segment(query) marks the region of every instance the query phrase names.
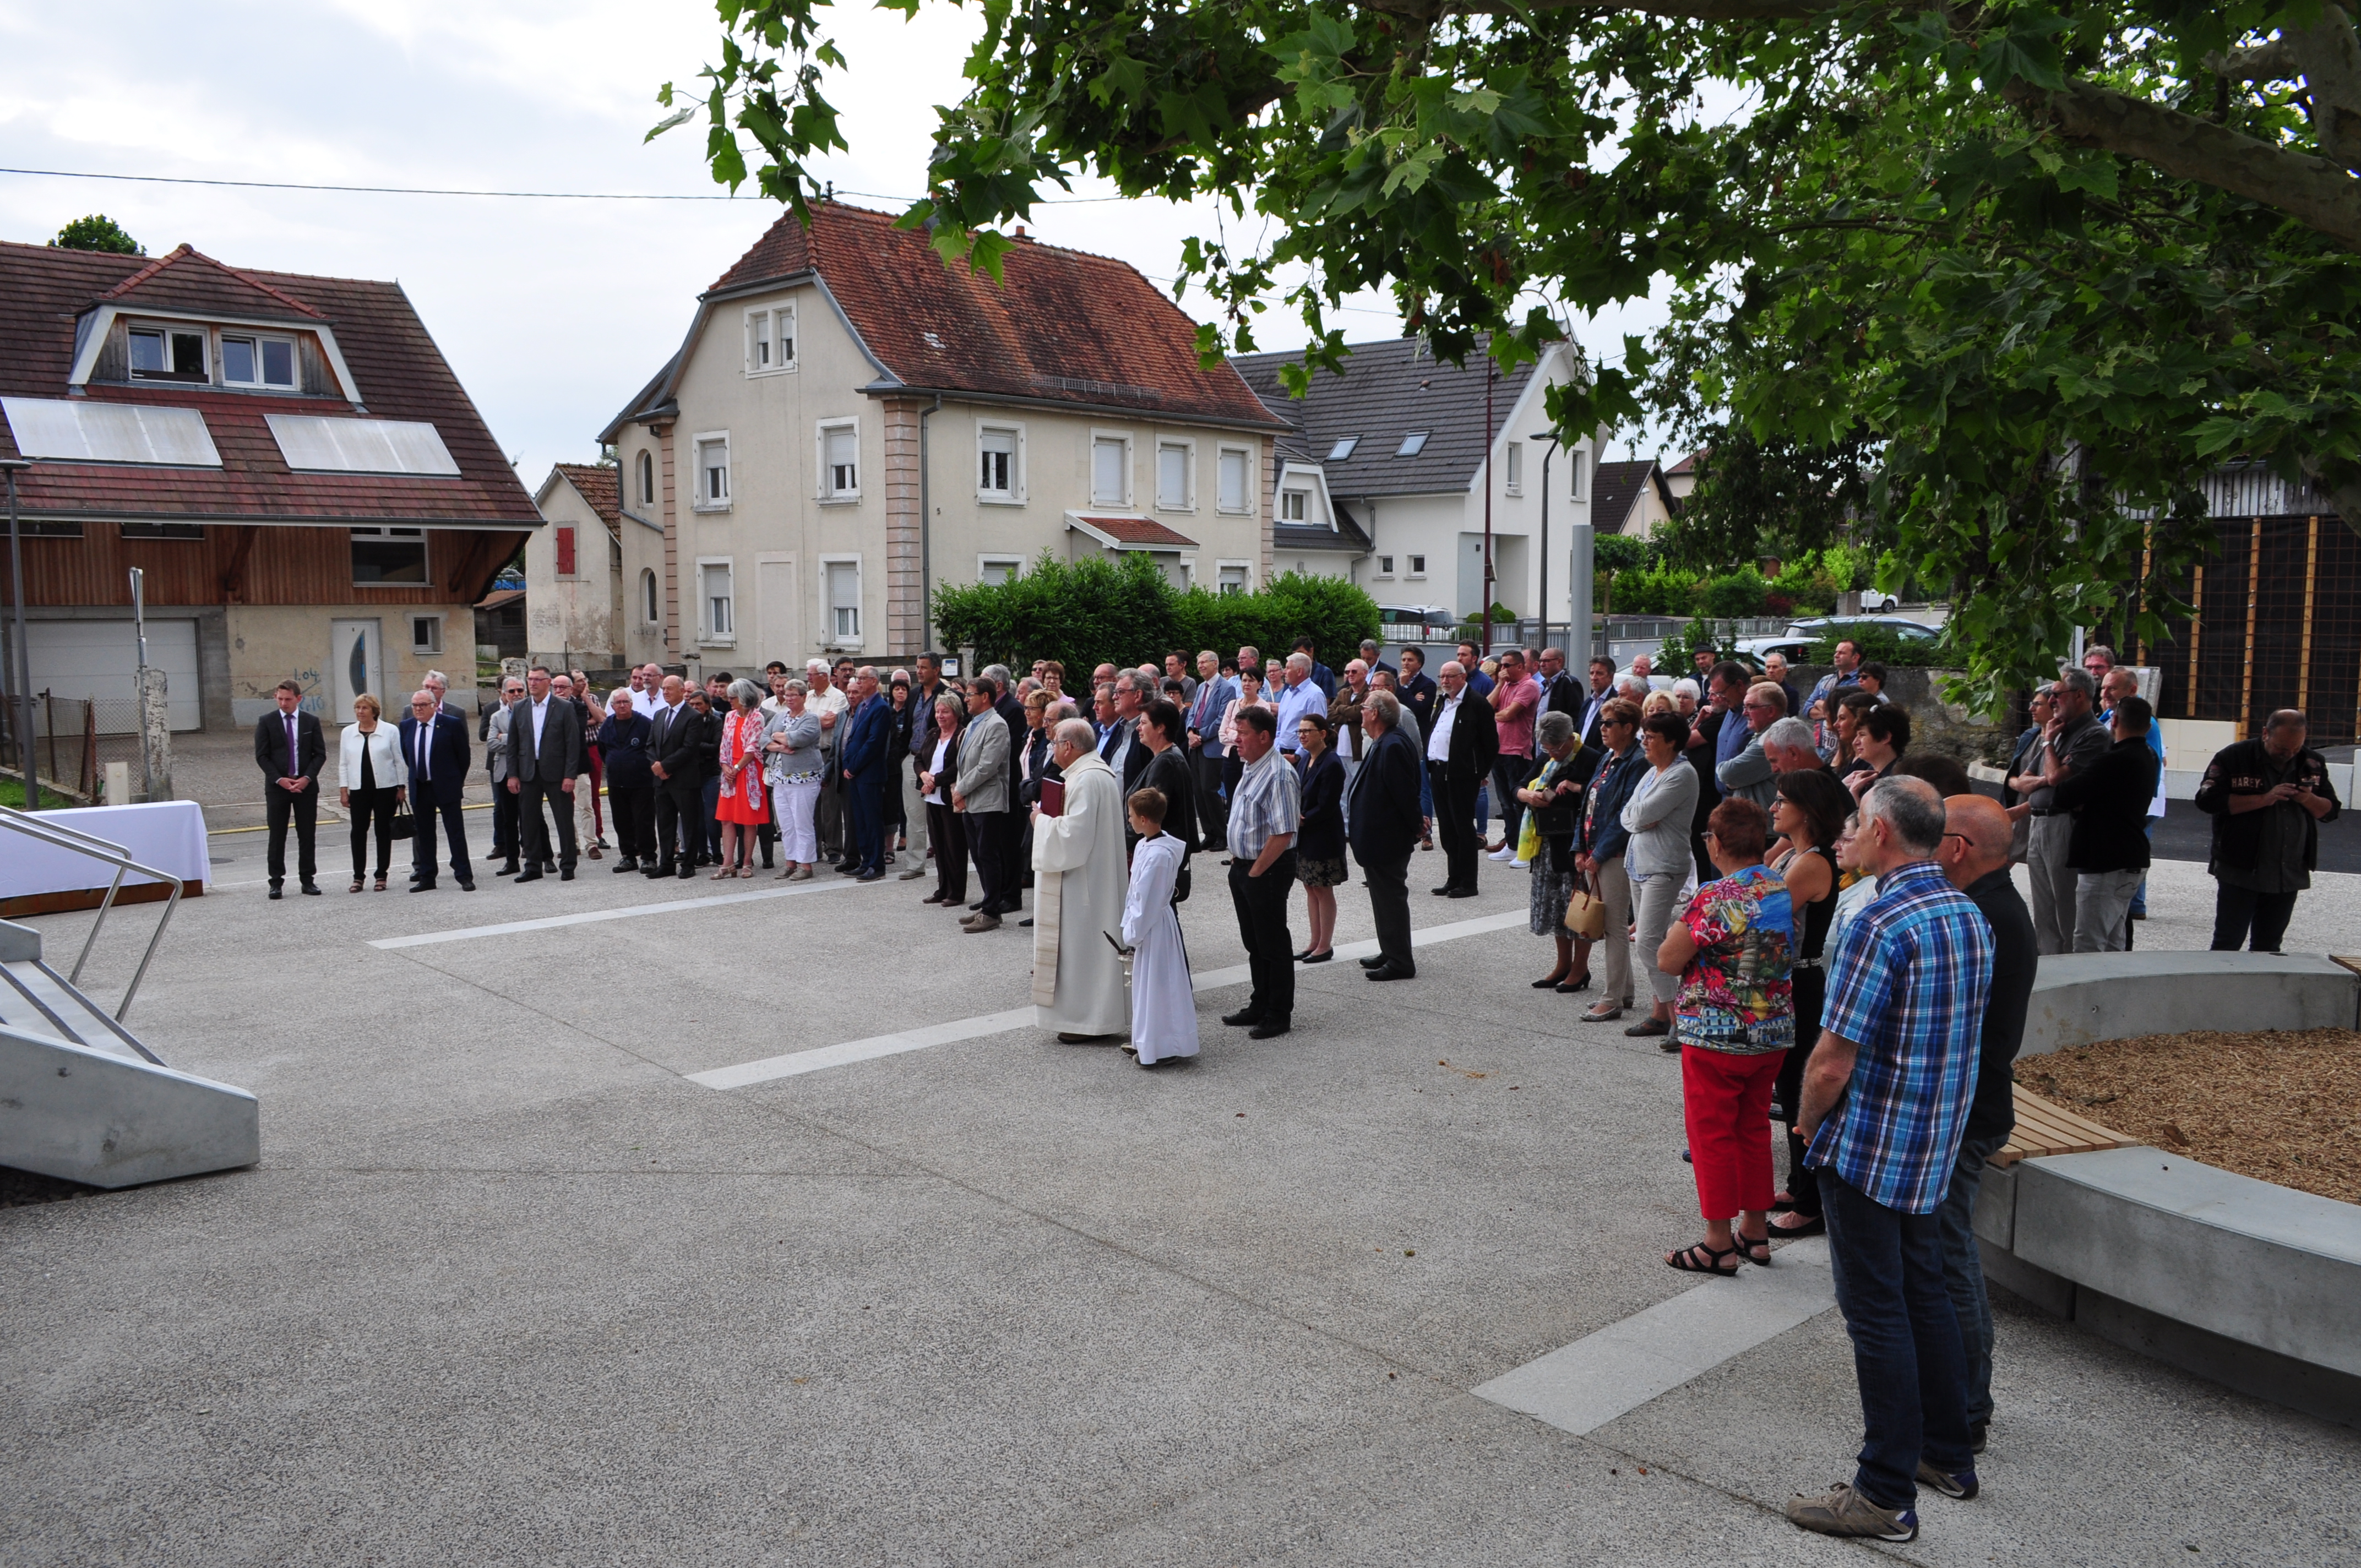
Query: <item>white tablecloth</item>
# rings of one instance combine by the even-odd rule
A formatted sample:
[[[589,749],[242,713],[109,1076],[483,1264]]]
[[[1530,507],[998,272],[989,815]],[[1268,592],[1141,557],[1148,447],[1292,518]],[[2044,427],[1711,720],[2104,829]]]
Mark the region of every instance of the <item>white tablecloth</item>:
[[[191,883],[209,880],[208,840],[201,806],[195,802],[172,801],[41,812],[40,818],[106,840],[126,850],[130,859],[166,872]],[[0,829],[0,898],[105,888],[115,872],[112,865],[8,829]],[[126,874],[126,888],[156,880],[136,873]]]

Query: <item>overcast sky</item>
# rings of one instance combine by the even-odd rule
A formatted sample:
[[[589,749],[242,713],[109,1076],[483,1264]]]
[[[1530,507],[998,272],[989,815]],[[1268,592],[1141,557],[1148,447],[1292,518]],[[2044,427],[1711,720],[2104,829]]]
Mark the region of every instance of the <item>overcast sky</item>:
[[[0,0],[0,162],[19,169],[256,181],[594,192],[713,193],[695,123],[642,145],[663,81],[688,84],[717,50],[719,23],[706,0],[119,0],[101,7]],[[565,201],[236,190],[0,174],[0,237],[38,243],[82,214],[106,213],[156,255],[184,242],[232,266],[400,280],[529,487],[555,461],[591,461],[598,432],[679,344],[696,298],[779,214],[770,203]],[[974,15],[935,3],[914,27],[894,15],[846,8],[835,27],[853,70],[832,88],[851,149],[824,170],[851,199],[894,211],[921,190],[934,104],[955,101]],[[1184,237],[1213,229],[1211,211],[1102,200],[1047,207],[1032,228],[1038,239],[1122,258],[1168,287]],[[1400,322],[1385,298],[1369,297],[1340,319],[1351,341],[1395,336]],[[1587,348],[1620,352],[1620,333],[1652,325],[1658,313],[1647,308],[1576,327]],[[1301,347],[1301,328],[1276,308],[1257,323],[1264,347]]]

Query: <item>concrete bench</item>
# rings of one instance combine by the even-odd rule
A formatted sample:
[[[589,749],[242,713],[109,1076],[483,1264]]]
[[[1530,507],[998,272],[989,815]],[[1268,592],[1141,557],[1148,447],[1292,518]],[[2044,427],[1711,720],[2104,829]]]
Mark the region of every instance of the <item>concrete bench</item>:
[[[2346,1425],[2361,1425],[2361,1208],[2209,1167],[2180,1155],[2137,1145],[2019,1089],[2018,1158],[1987,1168],[1974,1220],[1985,1270],[1995,1283],[2108,1339],[2235,1388]],[[2103,1039],[2182,1032],[2354,1027],[2361,1014],[2361,976],[2327,958],[2222,953],[2136,953],[2044,958],[2036,986],[2023,1056]]]

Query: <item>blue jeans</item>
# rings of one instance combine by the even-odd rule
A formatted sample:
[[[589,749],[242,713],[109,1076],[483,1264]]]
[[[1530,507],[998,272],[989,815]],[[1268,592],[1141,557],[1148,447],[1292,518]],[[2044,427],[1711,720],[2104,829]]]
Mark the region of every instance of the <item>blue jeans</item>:
[[[1835,1169],[1823,1168],[1818,1178],[1837,1299],[1854,1345],[1857,1379],[1864,1417],[1864,1436],[1853,1486],[1883,1508],[1910,1508],[1916,1498],[1916,1472],[1921,1458],[1949,1473],[1972,1469],[1964,1404],[1960,1336],[1944,1277],[1938,1214],[1909,1214],[1877,1203],[1847,1182]]]
[[[1945,1200],[1938,1211],[1946,1283],[1959,1327],[1964,1365],[1965,1412],[1969,1426],[1989,1421],[1993,1412],[1991,1384],[1993,1335],[1990,1308],[1972,1221],[1982,1175],[1990,1156],[2006,1141],[2004,1135],[1963,1140]]]
[[[2147,877],[2144,874],[2131,899],[2128,911],[2128,918],[2145,919],[2147,916]],[[2151,817],[2146,819],[2145,834],[2152,840],[2154,828],[2158,818]]]

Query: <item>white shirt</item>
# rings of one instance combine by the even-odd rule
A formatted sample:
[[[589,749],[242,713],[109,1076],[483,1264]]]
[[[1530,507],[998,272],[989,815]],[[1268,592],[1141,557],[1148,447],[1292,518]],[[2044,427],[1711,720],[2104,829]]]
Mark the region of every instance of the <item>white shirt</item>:
[[[536,757],[540,751],[549,697],[530,703],[533,749]]]
[[[947,738],[940,738],[939,733],[927,773],[939,781],[936,789],[922,797],[927,804],[940,806],[945,804],[939,782],[950,740]]]
[[[1458,707],[1466,696],[1466,689],[1464,685],[1456,696],[1444,696],[1434,708],[1433,732],[1428,740],[1427,756],[1430,761],[1447,763],[1452,733]]]

